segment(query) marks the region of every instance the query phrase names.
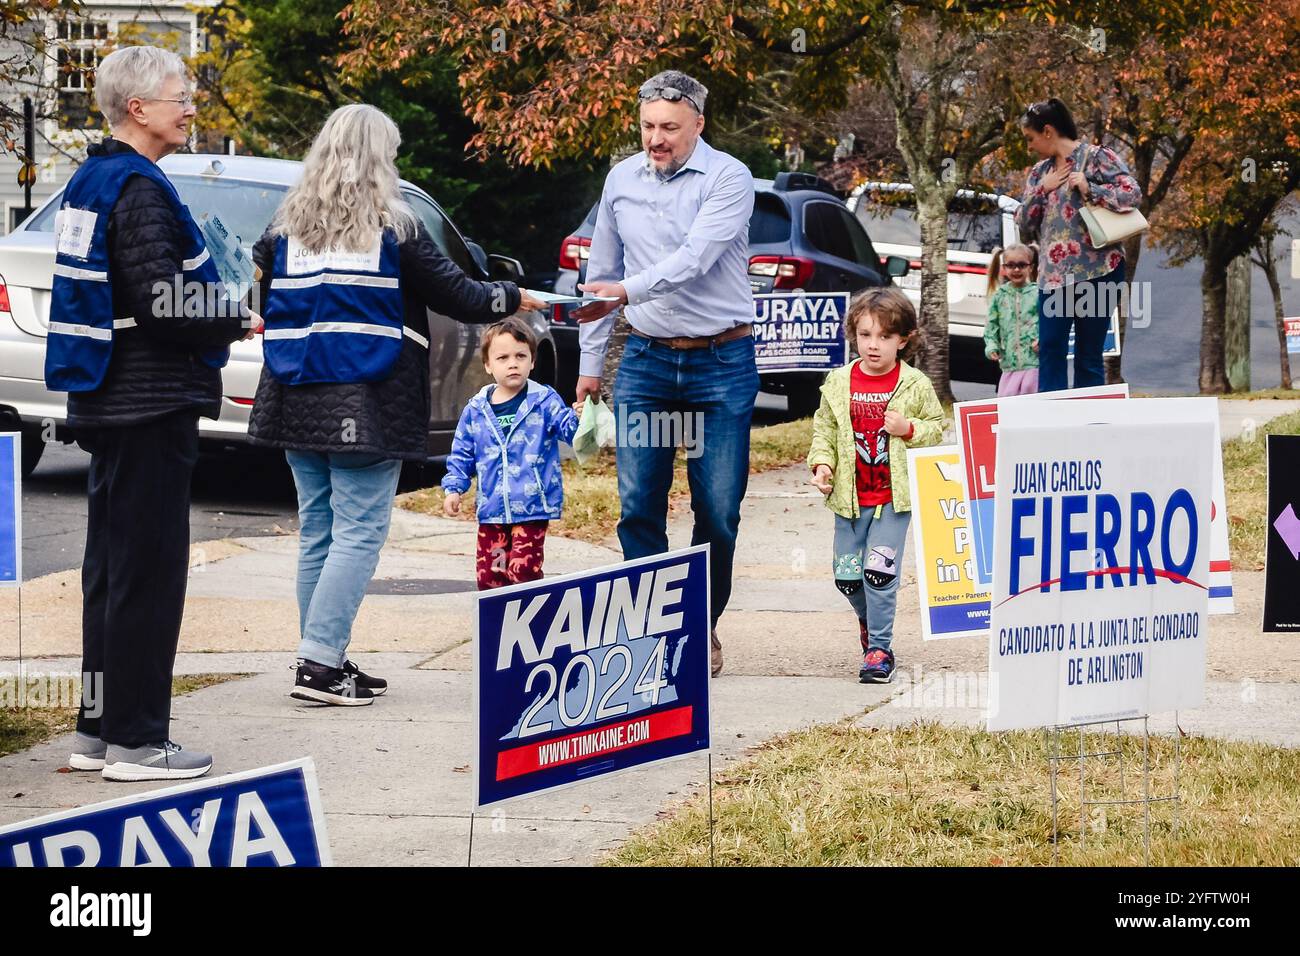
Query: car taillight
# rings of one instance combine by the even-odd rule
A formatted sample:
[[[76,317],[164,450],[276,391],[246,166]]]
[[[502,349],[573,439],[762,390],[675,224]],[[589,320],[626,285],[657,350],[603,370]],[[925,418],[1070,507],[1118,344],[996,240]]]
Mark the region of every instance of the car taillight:
[[[813,260],[801,257],[759,255],[750,258],[748,271],[750,275],[773,278],[773,289],[795,289],[804,287],[812,277],[815,270],[815,264]]]
[[[244,406],[252,406],[254,403],[254,398],[249,398],[227,396],[231,402]]]
[[[982,266],[977,265],[954,263],[950,263],[948,267],[949,273],[982,275],[987,275],[987,268]]]
[[[589,259],[590,253],[591,238],[575,236],[568,236],[562,243],[559,259],[559,265],[561,269],[576,270],[580,269],[580,260]]]
[[[11,313],[11,308],[8,294],[7,285],[1,275],[0,277],[0,312],[7,313]]]
[[[559,303],[554,303],[551,308],[551,323],[563,324],[565,320],[563,305]]]

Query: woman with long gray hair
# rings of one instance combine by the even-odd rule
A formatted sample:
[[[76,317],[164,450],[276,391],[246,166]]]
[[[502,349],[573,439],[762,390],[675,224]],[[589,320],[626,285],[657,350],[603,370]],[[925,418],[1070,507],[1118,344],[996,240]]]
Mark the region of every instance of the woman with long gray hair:
[[[300,544],[297,580],[300,632],[294,698],[343,705],[369,704],[387,689],[386,681],[363,673],[346,657],[353,623],[387,535],[402,460],[425,461],[430,403],[428,309],[471,323],[486,323],[540,304],[511,284],[474,281],[438,249],[401,194],[395,161],[401,137],[391,118],[370,105],[340,107],[328,118],[305,157],[301,180],[292,188],[254,250],[265,327],[263,369],[251,417],[250,434],[255,443],[285,449],[299,498]]]

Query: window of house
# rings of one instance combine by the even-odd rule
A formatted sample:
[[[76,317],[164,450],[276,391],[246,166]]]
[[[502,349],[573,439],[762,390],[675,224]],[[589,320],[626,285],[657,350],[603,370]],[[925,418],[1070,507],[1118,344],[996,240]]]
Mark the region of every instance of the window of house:
[[[95,70],[105,54],[109,33],[107,23],[81,20],[61,20],[56,23],[56,85],[58,93],[58,125],[64,129],[99,129],[103,124],[102,116],[94,106],[92,94]]]

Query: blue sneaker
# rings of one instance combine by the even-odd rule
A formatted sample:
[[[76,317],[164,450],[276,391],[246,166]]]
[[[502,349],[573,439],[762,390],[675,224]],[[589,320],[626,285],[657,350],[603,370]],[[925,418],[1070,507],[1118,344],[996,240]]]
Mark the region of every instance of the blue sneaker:
[[[887,684],[891,682],[894,674],[895,666],[895,659],[892,652],[878,648],[872,648],[864,655],[859,674],[860,683],[868,683]]]

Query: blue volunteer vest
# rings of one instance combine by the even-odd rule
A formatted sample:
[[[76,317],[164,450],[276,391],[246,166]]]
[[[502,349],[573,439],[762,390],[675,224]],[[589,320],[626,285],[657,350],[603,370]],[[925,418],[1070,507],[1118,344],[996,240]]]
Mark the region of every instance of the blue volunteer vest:
[[[276,239],[271,281],[264,308],[263,355],[268,370],[280,382],[288,385],[373,382],[387,378],[402,351],[404,335],[427,349],[429,340],[405,325],[403,297],[400,288],[400,247],[392,231],[387,229],[372,248],[364,252],[310,252],[285,235]]]
[[[92,391],[100,386],[110,363],[115,335],[137,326],[136,317],[114,318],[108,244],[108,219],[129,176],[143,175],[160,185],[172,204],[185,243],[182,279],[185,289],[196,288],[190,283],[202,283],[205,290],[221,284],[220,276],[206,248],[201,232],[169,180],[153,162],[133,152],[89,157],[68,182],[56,221],[57,252],[45,360],[45,382],[50,390],[73,392]],[[212,368],[223,368],[229,357],[228,348],[198,352],[199,359]],[[160,317],[182,310],[183,302],[160,301]]]

